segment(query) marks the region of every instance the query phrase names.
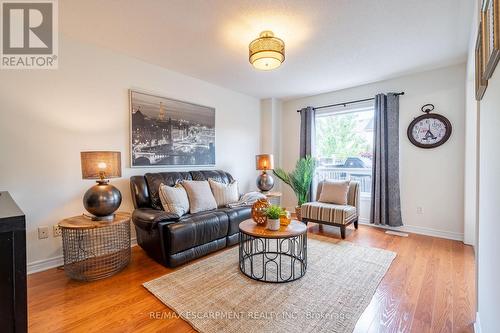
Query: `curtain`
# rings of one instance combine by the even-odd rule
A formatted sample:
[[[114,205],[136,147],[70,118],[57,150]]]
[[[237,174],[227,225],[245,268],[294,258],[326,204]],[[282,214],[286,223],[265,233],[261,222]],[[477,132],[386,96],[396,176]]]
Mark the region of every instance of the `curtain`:
[[[300,146],[299,157],[302,158],[313,155],[315,150],[315,111],[313,107],[307,107],[300,110],[301,123],[300,128]],[[314,185],[314,180],[308,195],[308,201],[313,201]]]
[[[395,227],[403,225],[401,214],[399,171],[399,96],[393,93],[376,95],[375,100],[375,108],[374,152],[372,178],[372,196],[370,220],[372,224],[391,226]]]

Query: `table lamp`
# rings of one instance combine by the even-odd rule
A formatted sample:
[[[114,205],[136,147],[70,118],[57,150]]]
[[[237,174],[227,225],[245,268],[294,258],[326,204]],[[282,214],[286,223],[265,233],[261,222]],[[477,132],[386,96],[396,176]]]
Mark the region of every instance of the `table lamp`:
[[[262,174],[259,175],[256,182],[258,188],[263,192],[269,191],[273,188],[274,184],[274,180],[271,175],[266,172],[269,170],[273,170],[274,166],[273,154],[262,154],[260,155],[256,155],[256,170],[262,170]]]
[[[121,153],[110,151],[89,151],[85,152],[81,152],[81,157],[82,179],[96,179],[97,184],[87,190],[83,198],[83,203],[86,210],[91,214],[93,220],[102,221],[111,221],[114,217],[114,213],[120,206],[122,199],[120,191],[117,188],[110,184],[108,179],[121,177]]]

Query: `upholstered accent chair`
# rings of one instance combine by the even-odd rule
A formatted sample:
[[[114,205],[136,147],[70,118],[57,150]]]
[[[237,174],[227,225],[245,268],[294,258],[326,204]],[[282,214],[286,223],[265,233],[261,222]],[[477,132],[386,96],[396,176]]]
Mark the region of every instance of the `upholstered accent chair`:
[[[359,183],[354,181],[350,181],[347,198],[347,205],[340,205],[315,201],[303,204],[301,208],[302,221],[305,223],[312,222],[340,227],[341,238],[345,240],[346,228],[353,223],[356,230],[358,228],[359,208],[360,210],[359,202],[360,190]],[[323,184],[323,182],[320,182],[317,187],[316,200],[319,199]]]

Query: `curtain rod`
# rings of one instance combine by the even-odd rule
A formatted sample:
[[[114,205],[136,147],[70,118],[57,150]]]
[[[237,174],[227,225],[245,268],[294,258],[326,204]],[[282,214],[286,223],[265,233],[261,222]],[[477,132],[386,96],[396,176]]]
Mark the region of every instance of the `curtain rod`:
[[[317,107],[313,107],[314,110],[333,107],[338,106],[345,106],[349,104],[351,104],[368,101],[374,100],[376,98],[372,97],[374,98],[370,98],[357,100],[346,102],[328,105],[321,106]],[[395,93],[394,95],[398,96],[406,94],[404,93],[406,92],[401,92],[399,93]],[[297,110],[297,112],[300,112],[300,110]]]

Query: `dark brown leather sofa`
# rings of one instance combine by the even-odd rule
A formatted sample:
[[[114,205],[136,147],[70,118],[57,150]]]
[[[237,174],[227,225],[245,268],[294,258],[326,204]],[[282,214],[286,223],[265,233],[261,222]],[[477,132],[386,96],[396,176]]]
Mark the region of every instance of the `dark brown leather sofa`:
[[[175,267],[187,262],[223,248],[238,243],[239,231],[239,223],[251,216],[251,207],[225,208],[193,214],[184,215],[180,218],[163,210],[158,192],[161,182],[170,187],[183,180],[207,180],[211,178],[220,182],[229,183],[234,179],[229,173],[218,170],[203,171],[148,173],[143,176],[131,176],[130,181],[133,202],[135,209],[132,215],[132,220],[135,226],[138,244],[153,258],[160,263],[169,267]]]

